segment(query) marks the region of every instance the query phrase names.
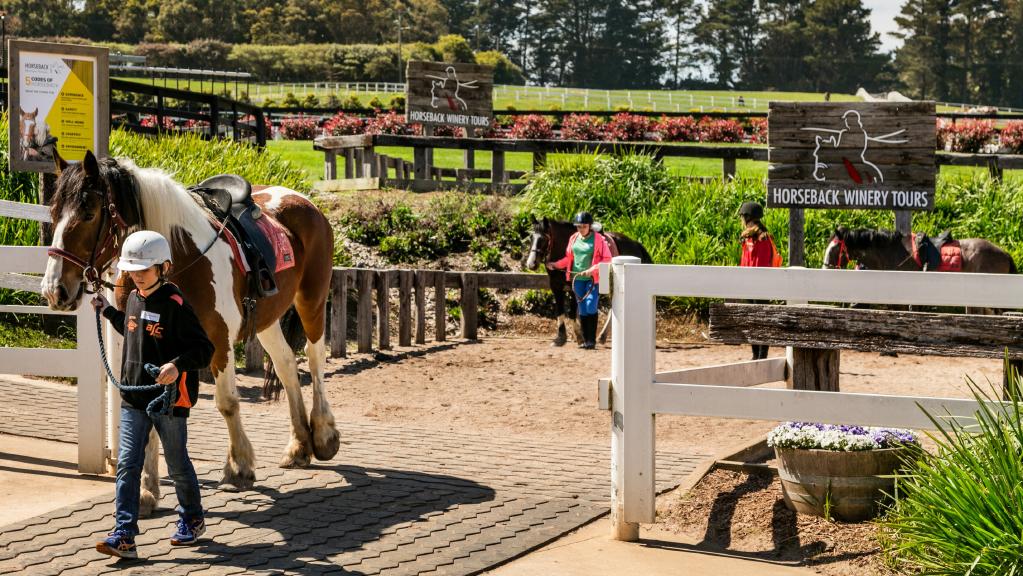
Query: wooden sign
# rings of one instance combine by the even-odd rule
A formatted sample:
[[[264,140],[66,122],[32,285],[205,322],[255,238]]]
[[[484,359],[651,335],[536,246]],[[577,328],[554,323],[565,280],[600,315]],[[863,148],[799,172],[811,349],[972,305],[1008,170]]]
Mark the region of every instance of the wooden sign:
[[[816,103],[770,102],[768,121],[769,164],[767,207],[782,207],[913,210],[918,211],[933,210],[935,185],[935,106],[933,102],[877,103]]]
[[[9,95],[11,112],[9,126],[11,170],[55,173],[54,151],[69,162],[81,161],[88,150],[99,156],[107,156],[110,126],[108,49],[89,46],[10,40]]]
[[[418,61],[409,61],[407,67],[406,117],[409,122],[432,126],[442,125],[470,129],[486,129],[490,127],[493,116],[493,71],[491,67],[473,64],[459,64]]]

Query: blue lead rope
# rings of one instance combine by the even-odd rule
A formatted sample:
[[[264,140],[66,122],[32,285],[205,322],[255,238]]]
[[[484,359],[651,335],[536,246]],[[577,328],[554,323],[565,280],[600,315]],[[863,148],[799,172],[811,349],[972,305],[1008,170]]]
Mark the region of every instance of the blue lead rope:
[[[107,361],[104,341],[102,334],[101,311],[96,307],[96,322],[100,353],[105,370],[112,384],[119,390],[123,392],[148,392],[163,389],[163,393],[153,400],[147,405],[146,413],[151,417],[170,415],[173,405],[177,402],[178,396],[177,386],[157,384],[136,386],[122,385],[113,374]],[[145,363],[144,368],[149,375],[155,379],[160,374],[160,367],[150,363]]]

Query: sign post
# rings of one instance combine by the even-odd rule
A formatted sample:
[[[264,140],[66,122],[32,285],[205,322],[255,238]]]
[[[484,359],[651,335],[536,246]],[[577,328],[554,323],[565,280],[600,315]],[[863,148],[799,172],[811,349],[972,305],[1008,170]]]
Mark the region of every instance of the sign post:
[[[790,207],[790,260],[790,265],[803,265],[803,208],[895,210],[899,227],[909,228],[908,211],[933,211],[935,184],[935,104],[930,102],[888,103],[836,102],[816,103],[770,102],[768,131],[769,159],[767,207]]]

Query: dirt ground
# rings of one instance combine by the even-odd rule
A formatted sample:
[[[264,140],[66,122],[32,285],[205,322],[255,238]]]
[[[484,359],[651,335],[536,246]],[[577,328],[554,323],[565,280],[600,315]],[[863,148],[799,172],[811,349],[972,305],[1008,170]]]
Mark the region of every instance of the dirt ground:
[[[610,415],[597,409],[597,379],[610,375],[610,349],[603,346],[592,352],[579,349],[570,343],[561,348],[550,347],[547,338],[488,337],[478,343],[443,343],[371,354],[355,354],[347,359],[330,360],[327,367],[329,397],[337,419],[374,422],[566,441],[608,443]],[[1001,381],[1001,363],[996,360],[904,356],[892,359],[871,353],[843,353],[841,359],[841,390],[894,395],[969,397],[963,375],[972,376],[979,383]],[[770,422],[689,417],[661,416],[657,417],[657,444],[659,449],[683,449],[714,453],[765,433],[774,425]],[[751,356],[747,347],[665,342],[657,350],[657,370],[666,370],[743,361]],[[285,403],[254,405],[250,410],[286,410]],[[784,355],[784,349],[772,349],[771,356]]]

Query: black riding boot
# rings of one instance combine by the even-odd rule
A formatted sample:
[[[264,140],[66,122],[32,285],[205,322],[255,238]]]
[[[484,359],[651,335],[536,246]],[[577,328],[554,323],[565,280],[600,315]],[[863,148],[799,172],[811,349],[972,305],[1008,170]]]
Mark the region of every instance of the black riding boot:
[[[587,349],[594,349],[596,345],[596,336],[598,315],[591,315],[589,316],[581,316],[580,319],[582,326],[584,341],[582,348]]]

